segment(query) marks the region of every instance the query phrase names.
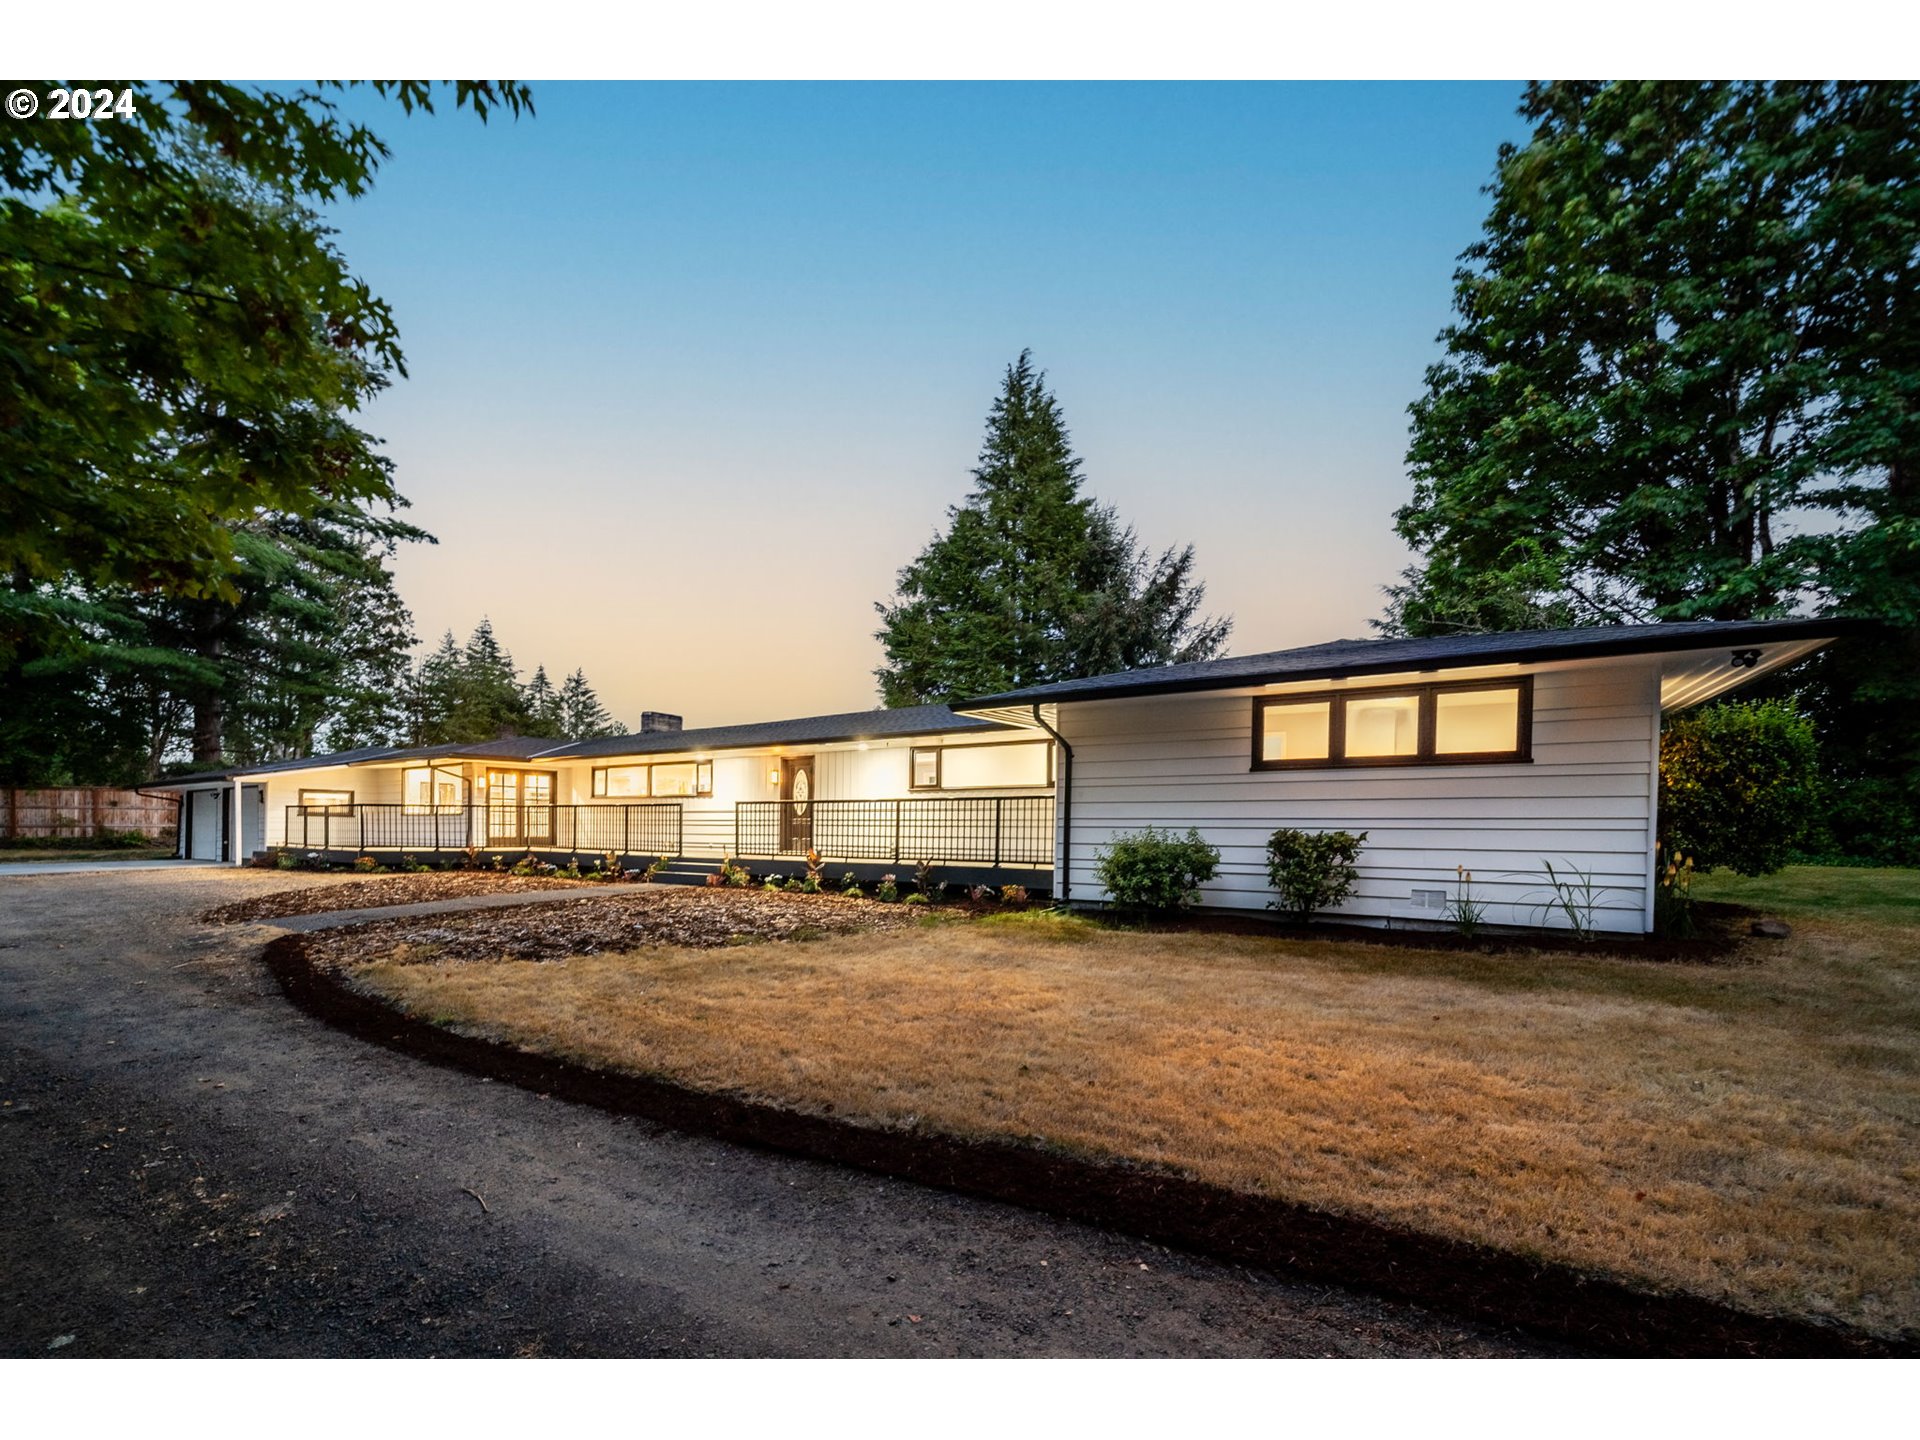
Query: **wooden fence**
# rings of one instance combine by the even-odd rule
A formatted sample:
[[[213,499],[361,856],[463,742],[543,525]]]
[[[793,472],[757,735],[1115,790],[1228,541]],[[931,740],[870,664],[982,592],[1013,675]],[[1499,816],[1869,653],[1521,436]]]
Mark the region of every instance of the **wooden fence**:
[[[97,838],[108,832],[137,832],[160,842],[173,840],[178,826],[179,805],[173,796],[102,787],[0,788],[0,837],[11,839]]]

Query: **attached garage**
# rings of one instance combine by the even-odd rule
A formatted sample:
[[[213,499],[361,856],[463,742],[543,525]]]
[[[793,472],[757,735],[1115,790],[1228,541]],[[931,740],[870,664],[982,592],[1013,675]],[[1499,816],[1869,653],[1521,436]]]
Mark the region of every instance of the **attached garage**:
[[[222,838],[224,830],[225,808],[222,803],[228,791],[221,789],[197,789],[187,792],[182,844],[185,857],[191,859],[217,861],[223,858]]]

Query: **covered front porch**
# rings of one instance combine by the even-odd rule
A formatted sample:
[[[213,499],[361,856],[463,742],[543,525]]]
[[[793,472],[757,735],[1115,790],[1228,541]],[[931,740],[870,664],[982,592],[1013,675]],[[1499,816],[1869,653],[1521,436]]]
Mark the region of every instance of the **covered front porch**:
[[[827,865],[909,867],[922,863],[993,873],[1018,871],[1022,884],[1050,874],[1053,862],[1054,802],[1051,796],[742,801],[731,804],[731,826],[687,826],[684,806],[677,802],[563,804],[523,799],[470,804],[359,803],[285,806],[284,848],[333,856],[409,854],[424,862],[471,854],[552,855],[590,859],[610,852],[623,860],[801,861],[812,851]]]

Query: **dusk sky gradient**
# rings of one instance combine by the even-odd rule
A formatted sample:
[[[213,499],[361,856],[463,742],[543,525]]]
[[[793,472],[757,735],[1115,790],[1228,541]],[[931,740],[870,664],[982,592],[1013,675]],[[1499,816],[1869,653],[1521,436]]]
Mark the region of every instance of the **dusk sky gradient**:
[[[876,706],[876,602],[964,494],[1003,367],[1028,346],[1059,397],[1092,492],[1157,547],[1193,542],[1210,609],[1233,615],[1235,654],[1362,634],[1406,557],[1390,519],[1405,497],[1406,414],[1447,320],[1455,258],[1476,236],[1498,144],[1524,138],[1515,84],[755,85],[534,84],[535,117],[407,116],[366,96],[348,102],[393,148],[370,196],[332,212],[353,269],[395,307],[411,372],[370,410],[416,522],[441,543],[405,549],[394,567],[424,643],[488,616],[523,670],[584,668],[610,709],[631,726],[643,708],[682,712],[690,727]]]

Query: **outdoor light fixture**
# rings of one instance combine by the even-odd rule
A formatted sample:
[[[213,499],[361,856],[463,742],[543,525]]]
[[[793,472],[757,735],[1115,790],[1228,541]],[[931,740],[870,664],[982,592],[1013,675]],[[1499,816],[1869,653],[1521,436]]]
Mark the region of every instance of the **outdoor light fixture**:
[[[781,770],[776,767],[769,770],[768,775],[768,782],[770,786],[776,787],[780,784],[781,776]]]
[[[1756,648],[1733,650],[1730,661],[1732,669],[1750,669],[1755,667],[1762,651]]]

